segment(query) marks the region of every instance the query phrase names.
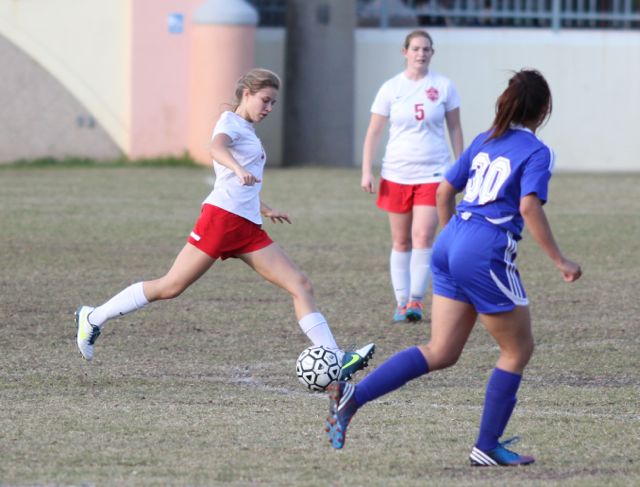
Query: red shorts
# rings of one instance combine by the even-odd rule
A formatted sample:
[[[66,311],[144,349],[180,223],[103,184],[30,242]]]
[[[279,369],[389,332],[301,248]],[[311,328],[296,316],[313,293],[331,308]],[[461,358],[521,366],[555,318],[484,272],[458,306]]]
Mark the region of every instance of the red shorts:
[[[377,201],[377,206],[383,210],[394,213],[406,213],[411,211],[414,206],[436,206],[436,193],[439,183],[409,184],[401,184],[389,181],[381,178]]]
[[[256,251],[268,246],[273,242],[266,232],[258,225],[242,217],[210,204],[204,204],[200,215],[187,241],[214,259],[220,258],[224,259]]]

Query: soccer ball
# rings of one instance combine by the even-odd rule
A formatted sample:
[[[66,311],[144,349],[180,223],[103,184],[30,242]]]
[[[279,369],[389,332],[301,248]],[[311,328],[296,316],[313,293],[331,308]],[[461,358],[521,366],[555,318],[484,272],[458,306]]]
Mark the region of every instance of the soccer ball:
[[[338,379],[340,372],[340,365],[336,353],[322,346],[310,346],[303,351],[299,356],[296,363],[296,372],[299,379],[307,388],[313,391],[323,391],[333,382]]]

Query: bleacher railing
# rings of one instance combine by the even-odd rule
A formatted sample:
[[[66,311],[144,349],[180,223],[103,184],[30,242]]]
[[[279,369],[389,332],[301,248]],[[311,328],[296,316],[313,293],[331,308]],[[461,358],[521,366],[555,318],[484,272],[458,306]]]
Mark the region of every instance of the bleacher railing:
[[[359,26],[372,27],[443,26],[492,27],[499,26],[561,29],[568,28],[607,29],[640,29],[640,0],[357,0],[356,5]],[[260,26],[285,26],[287,0],[250,0],[260,12]]]

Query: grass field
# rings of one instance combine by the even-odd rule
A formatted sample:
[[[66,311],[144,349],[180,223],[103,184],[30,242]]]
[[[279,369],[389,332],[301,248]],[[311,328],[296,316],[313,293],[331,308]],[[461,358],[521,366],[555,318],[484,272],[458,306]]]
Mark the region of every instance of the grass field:
[[[436,486],[567,486],[640,485],[640,301],[638,297],[640,222],[639,175],[555,175],[547,211],[564,252],[582,264],[585,276],[572,286],[563,282],[554,267],[526,235],[517,258],[531,302],[537,348],[524,379],[517,407],[506,434],[523,437],[517,450],[535,455],[538,462],[527,468],[471,469],[466,458],[476,435],[485,383],[497,357],[496,347],[481,326],[476,327],[458,366],[417,380],[365,407],[353,420],[345,450],[336,453],[326,442],[322,426],[327,409],[326,395],[307,393],[295,376],[295,358],[308,345],[296,322],[288,295],[261,280],[236,259],[220,263],[177,300],[155,304],[108,324],[97,345],[94,364],[83,362],[76,348],[73,312],[79,304],[99,304],[130,283],[163,275],[184,243],[211,183],[209,170],[185,167],[35,167],[0,169],[0,485],[7,485]],[[355,170],[306,168],[267,171],[263,196],[271,206],[291,212],[294,225],[264,225],[313,280],[319,303],[341,345],[378,343],[373,367],[400,349],[428,340],[429,323],[389,325],[393,305],[387,270],[389,239],[386,216],[375,209],[373,198],[359,191],[359,173]]]

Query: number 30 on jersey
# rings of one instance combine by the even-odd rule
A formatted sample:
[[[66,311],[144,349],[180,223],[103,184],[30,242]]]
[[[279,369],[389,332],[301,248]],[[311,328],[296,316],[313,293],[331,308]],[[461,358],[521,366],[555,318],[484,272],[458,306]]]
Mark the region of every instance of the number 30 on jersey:
[[[472,177],[468,181],[465,189],[464,200],[471,203],[477,201],[478,204],[482,205],[495,200],[500,189],[507,179],[511,171],[510,160],[501,156],[491,161],[488,154],[484,152],[479,152],[472,160],[470,169],[472,173]]]

